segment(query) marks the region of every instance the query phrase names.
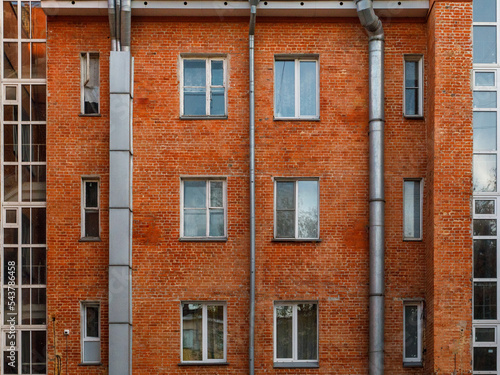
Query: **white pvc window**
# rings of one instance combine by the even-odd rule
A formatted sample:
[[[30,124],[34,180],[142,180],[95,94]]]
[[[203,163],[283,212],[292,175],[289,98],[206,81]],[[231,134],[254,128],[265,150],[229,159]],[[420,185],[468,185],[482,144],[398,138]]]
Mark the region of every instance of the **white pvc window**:
[[[99,53],[92,53],[86,52],[81,54],[81,114],[99,114],[100,108],[100,99],[99,57]]]
[[[314,302],[276,302],[274,306],[274,362],[317,363],[318,359],[318,304]]]
[[[100,305],[96,302],[82,302],[81,309],[81,314],[82,330],[81,334],[82,340],[82,358],[81,356],[82,363],[100,363],[101,358],[100,337]]]
[[[274,98],[275,118],[280,119],[294,118],[307,119],[315,119],[319,118],[319,74],[318,61],[313,59],[276,59],[275,63]]]
[[[284,180],[275,180],[275,238],[280,239],[315,239],[319,238],[319,181],[306,179],[292,180],[286,179]]]
[[[208,116],[217,117],[226,115],[226,61],[222,58],[184,58],[182,61],[182,83],[181,106],[181,114],[184,116]]]
[[[81,223],[82,232],[81,234],[83,238],[99,238],[100,234],[100,211],[99,204],[100,206],[99,193],[99,179],[91,178],[82,178],[82,209],[81,216],[82,214]]]
[[[404,363],[422,363],[422,332],[423,310],[423,302],[409,302],[404,304],[404,313],[403,317],[404,333],[403,358]]]
[[[182,204],[181,237],[190,238],[224,238],[226,235],[226,218],[227,214],[226,205],[226,180],[220,179],[183,179],[181,192]]]
[[[405,240],[422,240],[422,225],[423,203],[423,179],[404,179],[403,206],[403,235]]]
[[[181,339],[181,352],[182,362],[226,362],[226,305],[222,302],[184,302],[181,306],[182,332]]]
[[[420,55],[404,55],[404,113],[405,117],[423,117],[423,57]]]

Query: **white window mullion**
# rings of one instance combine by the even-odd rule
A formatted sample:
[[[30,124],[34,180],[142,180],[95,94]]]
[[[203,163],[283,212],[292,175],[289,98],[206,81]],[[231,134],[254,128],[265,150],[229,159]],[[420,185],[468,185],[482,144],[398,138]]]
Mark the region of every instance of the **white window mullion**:
[[[298,329],[297,308],[297,304],[293,304],[292,323],[292,357],[293,361],[297,361],[298,357],[298,348],[297,350],[298,344],[297,346],[298,340]]]
[[[207,361],[208,357],[207,350],[208,341],[207,334],[208,330],[207,325],[207,305],[203,303],[202,308],[202,357],[203,361]]]
[[[208,237],[210,233],[210,212],[211,204],[210,206],[211,186],[211,181],[209,180],[207,180],[206,185],[207,183],[206,192],[206,234],[204,234]]]
[[[211,59],[207,59],[206,64],[206,81],[205,85],[206,93],[206,109],[205,113],[206,115],[210,115],[210,111],[211,91]]]
[[[299,200],[298,193],[298,181],[295,181],[294,184],[294,195],[295,199],[294,206],[294,221],[295,229],[294,238],[299,238],[299,234],[298,229],[299,231],[298,224],[298,198]]]

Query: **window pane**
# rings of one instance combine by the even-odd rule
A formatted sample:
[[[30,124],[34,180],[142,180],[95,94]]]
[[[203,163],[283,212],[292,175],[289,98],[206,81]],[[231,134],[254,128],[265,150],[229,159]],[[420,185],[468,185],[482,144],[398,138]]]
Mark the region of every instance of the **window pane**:
[[[291,181],[277,181],[276,184],[276,210],[295,210],[295,192],[294,190],[295,182]]]
[[[474,282],[474,319],[497,319],[497,313],[496,282]]]
[[[497,221],[494,219],[474,219],[473,222],[473,235],[476,236],[496,236],[497,232]]]
[[[21,334],[21,348],[22,356],[21,354],[22,368],[22,373],[25,374],[29,374],[30,372],[30,368],[31,360],[30,356],[31,346],[31,336],[29,331],[22,331]]]
[[[421,212],[421,204],[420,200],[421,198],[420,185],[421,185],[420,181],[404,181],[404,238],[421,238],[421,232],[420,228],[421,218],[420,216]]]
[[[496,22],[496,0],[473,0],[473,22]]]
[[[14,282],[16,285],[18,281],[17,252],[17,248],[4,248],[4,284],[8,284],[9,281]]]
[[[473,241],[474,245],[474,278],[496,278],[496,256],[496,240],[492,239],[476,239]]]
[[[17,161],[18,156],[19,152],[18,143],[18,130],[17,132],[18,127],[15,125],[8,125],[4,124],[4,132],[3,136],[4,138],[4,161],[8,162],[11,161]]]
[[[222,210],[210,210],[210,228],[209,235],[212,236],[224,236],[224,211]]]
[[[276,211],[276,217],[277,222],[276,225],[276,234],[277,238],[295,238],[295,211]]]
[[[206,90],[203,86],[203,88],[184,88],[184,115],[197,115],[202,116],[206,115]]]
[[[100,341],[84,341],[84,356],[83,361],[86,362],[100,362]]]
[[[32,43],[32,78],[46,78],[46,43]]]
[[[32,331],[32,349],[31,353],[32,371],[33,374],[47,374],[46,361],[46,331]]]
[[[493,200],[476,200],[475,203],[475,213],[478,214],[495,214],[495,201]]]
[[[316,100],[317,87],[316,78],[316,61],[300,61],[300,116],[317,116],[316,109],[317,105]]]
[[[85,231],[84,236],[87,237],[99,237],[99,212],[97,211],[86,211],[85,214]]]
[[[184,183],[184,208],[206,208],[206,181],[200,180],[185,180]]]
[[[184,236],[189,237],[203,237],[207,235],[206,230],[206,210],[184,210]]]
[[[495,328],[475,328],[475,341],[478,342],[495,342]]]
[[[38,162],[42,162],[46,161],[46,138],[45,125],[31,125],[32,133],[32,149],[31,153],[32,161]]]
[[[22,109],[21,107],[22,114],[21,112],[22,121],[29,121],[31,117],[30,118],[31,112],[30,106],[31,100],[31,86],[29,85],[22,85],[21,94],[22,92]]]
[[[202,361],[202,304],[183,304],[183,324],[182,328],[183,332],[183,353],[182,355],[183,361]]]
[[[18,106],[16,105],[4,105],[4,121],[17,121],[18,119]]]
[[[497,348],[493,347],[474,347],[473,361],[474,365],[473,370],[476,371],[497,371]]]
[[[295,117],[295,61],[275,61],[275,113],[276,117]]]
[[[32,244],[46,244],[46,208],[32,208],[32,215],[31,228]]]
[[[18,27],[17,18],[18,11],[17,8],[17,2],[9,2],[5,1],[3,4],[3,38],[17,38],[17,25]]]
[[[292,306],[276,306],[276,336],[276,357],[280,359],[285,358],[292,358],[292,322],[293,310]]]
[[[31,35],[30,34],[30,6],[29,2],[21,2],[21,38],[25,39],[29,39]]]
[[[475,85],[478,86],[486,86],[491,87],[495,86],[495,73],[491,72],[475,72]]]
[[[18,42],[5,42],[4,45],[4,78],[18,78]]]
[[[497,168],[496,155],[473,155],[473,180],[474,192],[495,192],[497,189],[497,182],[496,178]]]
[[[298,360],[313,360],[317,359],[317,304],[297,304],[297,350]]]
[[[418,81],[419,77],[419,73],[418,69],[419,63],[418,61],[405,61],[405,88],[416,88],[419,86]]]
[[[4,168],[4,201],[18,201],[18,170],[17,166],[5,165]]]
[[[212,306],[208,305],[207,308],[207,359],[224,359],[224,310],[223,306]]]
[[[206,87],[206,60],[184,60],[184,86],[191,86]]]
[[[23,288],[21,289],[22,297],[22,316],[21,320],[22,324],[30,325],[30,308],[31,307],[30,300],[31,296],[30,289],[28,288]]]
[[[17,86],[6,86],[5,89],[5,99],[8,100],[17,100]]]
[[[210,115],[215,116],[221,116],[225,115],[225,99],[224,95],[225,89],[222,87],[214,87],[216,88],[211,88],[210,109]]]
[[[22,78],[30,78],[31,70],[31,43],[21,43],[21,72]]]
[[[97,306],[87,306],[85,307],[86,313],[86,337],[89,338],[93,337],[94,338],[98,338],[99,336],[99,307]]]
[[[223,182],[221,181],[211,181],[210,184],[210,207],[223,207]]]
[[[404,310],[405,316],[405,341],[404,345],[405,353],[405,359],[418,358],[418,306],[405,306]]]
[[[31,111],[32,121],[46,121],[46,85],[32,85],[31,107]],[[87,113],[98,113],[98,106],[96,112],[84,112]],[[99,103],[94,103],[97,105]]]
[[[38,1],[36,2],[31,2],[32,8],[32,38],[37,39],[46,39],[46,16],[44,12],[41,7],[41,3]]]
[[[22,248],[22,283],[23,285],[27,285],[31,284],[31,253],[30,248]]]
[[[496,112],[473,112],[473,147],[474,151],[488,151],[497,149],[496,139],[497,117]]]
[[[9,351],[5,351],[4,354],[4,373],[7,374],[18,374],[18,351],[14,351],[13,356],[14,358],[11,357],[11,352]]]
[[[46,284],[46,252],[45,248],[32,248],[32,271],[31,275],[32,281],[31,279],[32,284]]]
[[[31,291],[32,292],[31,299],[32,320],[31,324],[37,325],[38,324],[43,325],[41,324],[46,324],[46,292],[45,288],[32,288]]]
[[[85,207],[88,208],[97,208],[98,206],[98,182],[96,181],[85,181]]]
[[[473,26],[473,63],[496,63],[497,58],[496,43],[496,26]],[[490,8],[487,12],[491,12]]]
[[[298,181],[298,238],[318,238],[318,225],[319,221],[318,198],[318,181]]]
[[[211,81],[212,79],[211,85],[215,85],[222,86],[223,84],[223,61],[212,61],[211,64]]]
[[[406,89],[405,92],[405,114],[408,115],[417,115],[418,113],[418,90],[417,88],[413,88],[411,89]]]
[[[473,107],[476,108],[497,108],[497,93],[494,91],[474,91],[473,94]]]

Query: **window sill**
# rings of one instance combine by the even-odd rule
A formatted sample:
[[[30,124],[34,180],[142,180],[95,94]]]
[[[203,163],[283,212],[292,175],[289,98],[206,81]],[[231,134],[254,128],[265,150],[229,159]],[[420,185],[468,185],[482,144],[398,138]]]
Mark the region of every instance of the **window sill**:
[[[182,237],[178,239],[181,242],[227,242],[227,237],[218,237],[220,238],[214,237],[215,238],[209,237]]]
[[[184,116],[180,116],[180,120],[227,120],[228,118],[228,116],[227,115],[221,116],[186,116],[182,115]]]
[[[423,362],[421,361],[417,361],[419,362],[403,362],[403,368],[414,368],[423,367]]]
[[[102,366],[102,363],[79,363],[78,366]]]
[[[413,238],[409,237],[407,238],[403,238],[403,241],[406,242],[419,242],[423,241],[423,238]]]
[[[177,364],[179,365],[177,366],[227,366],[230,364],[227,362],[182,362]]]
[[[319,122],[320,120],[320,118],[319,117],[315,118],[278,118],[274,117],[273,120],[276,121],[306,121]]]
[[[274,362],[273,368],[319,368],[319,363],[317,362],[303,362],[305,363],[297,362]]]
[[[99,113],[95,114],[85,114],[81,113],[77,116],[82,117],[101,117],[103,116]]]
[[[403,114],[404,118],[409,119],[417,119],[417,120],[425,118],[424,117],[424,115],[420,114],[416,115],[404,115]]]
[[[316,239],[303,239],[297,238],[299,239],[291,238],[274,238],[273,237],[272,242],[310,242],[317,243],[322,242],[322,239],[318,238]]]
[[[101,238],[99,237],[83,237],[77,242],[101,242]]]

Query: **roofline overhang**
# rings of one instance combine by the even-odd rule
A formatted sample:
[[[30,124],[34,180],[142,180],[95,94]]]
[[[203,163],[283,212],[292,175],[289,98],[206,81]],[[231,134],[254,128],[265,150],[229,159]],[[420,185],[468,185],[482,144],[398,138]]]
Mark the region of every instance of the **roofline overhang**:
[[[146,0],[142,1],[132,0],[132,16],[156,16],[195,17],[247,17],[250,11],[250,5],[248,1],[183,0],[179,1],[161,0]],[[260,1],[258,7],[259,17],[357,17],[356,6],[353,1],[313,1],[307,0],[297,1],[270,0],[272,1]],[[42,0],[42,7],[47,15],[54,16],[108,16],[108,5],[107,0]],[[377,15],[384,18],[425,18],[429,9],[429,0],[403,0],[399,1],[375,0],[373,4]]]

